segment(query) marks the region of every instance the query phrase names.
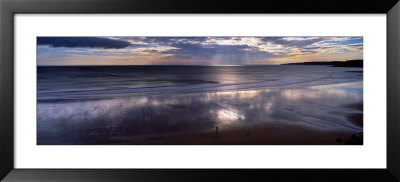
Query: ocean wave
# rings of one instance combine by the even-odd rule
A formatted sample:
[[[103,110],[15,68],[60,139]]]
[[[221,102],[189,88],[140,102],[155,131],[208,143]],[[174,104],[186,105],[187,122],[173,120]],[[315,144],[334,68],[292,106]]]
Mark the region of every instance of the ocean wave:
[[[106,89],[90,90],[65,91],[49,92],[41,92],[37,93],[38,99],[42,97],[70,96],[85,95],[98,95],[117,94],[140,93],[167,92],[191,92],[214,91],[237,90],[259,88],[276,87],[296,85],[302,85],[307,86],[325,84],[339,83],[355,81],[354,79],[342,79],[328,80],[332,75],[320,78],[306,78],[292,77],[284,78],[276,80],[263,81],[259,82],[239,83],[227,84],[205,84],[187,85],[181,86],[159,87],[135,88]]]

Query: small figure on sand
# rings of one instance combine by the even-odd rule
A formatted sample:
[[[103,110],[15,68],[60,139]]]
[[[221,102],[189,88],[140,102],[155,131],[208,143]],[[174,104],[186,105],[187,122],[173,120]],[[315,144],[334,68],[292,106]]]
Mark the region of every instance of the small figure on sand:
[[[216,128],[216,134],[218,134],[218,125]]]

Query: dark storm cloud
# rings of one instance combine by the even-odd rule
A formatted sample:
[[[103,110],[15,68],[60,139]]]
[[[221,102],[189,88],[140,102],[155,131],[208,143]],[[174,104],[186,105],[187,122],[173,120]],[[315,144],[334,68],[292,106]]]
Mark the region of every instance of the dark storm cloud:
[[[168,55],[164,58],[171,59],[182,59],[205,60],[212,60],[218,57],[229,57],[230,60],[238,59],[259,58],[271,57],[275,57],[277,55],[264,51],[259,51],[257,48],[246,45],[240,44],[242,45],[221,45],[217,43],[212,41],[208,43],[206,42],[211,38],[218,41],[225,40],[235,40],[239,41],[242,37],[121,37],[120,40],[129,41],[131,44],[130,48],[134,47],[149,48],[140,50],[144,52]],[[163,46],[167,48],[164,51],[162,48]]]
[[[169,58],[178,59],[213,59],[217,55],[238,55],[242,54],[246,55],[249,54],[249,49],[252,49],[252,47],[245,45],[220,45],[213,43],[207,45],[203,43],[210,37],[134,37],[130,38],[124,38],[124,40],[128,40],[133,41],[132,43],[134,46],[135,42],[140,42],[143,46],[141,47],[167,46],[175,48],[163,51],[151,49],[142,51],[146,52],[164,54],[173,54]],[[255,50],[258,56],[273,56],[273,54],[266,52],[262,52]],[[230,37],[212,37],[219,40],[225,40],[236,39]],[[241,38],[235,38],[239,40]]]
[[[159,43],[167,45],[170,45],[175,43],[179,43],[194,44],[204,41],[209,37],[149,37],[143,40],[152,43]]]
[[[351,47],[361,50],[363,50],[363,44],[350,44],[347,46]]]
[[[203,59],[212,59],[217,55],[234,55],[238,56],[240,55],[249,56],[249,52],[246,50],[251,48],[250,46],[244,45],[215,45],[215,44],[209,47],[207,46],[203,46],[199,44],[181,43],[173,43],[169,45],[171,46],[179,49],[173,49],[161,52],[159,53],[166,54],[172,54],[175,56],[172,58],[192,59],[190,58]],[[259,57],[273,57],[274,55],[272,53],[257,51],[252,53],[253,54]]]
[[[51,47],[57,47],[78,48],[95,48],[114,49],[119,49],[128,47],[130,44],[129,42],[121,40],[116,40],[107,38],[91,37],[38,37],[37,40],[37,45],[47,45]]]
[[[286,37],[265,37],[261,38],[262,41],[269,42],[275,44],[283,45],[287,46],[292,47],[302,48],[306,46],[311,45],[318,42],[324,41],[325,39],[324,37],[320,37],[312,39],[298,40],[287,40],[283,39]]]
[[[140,40],[149,44],[167,46],[171,46],[179,49],[168,50],[160,53],[170,54],[174,54],[174,58],[183,58],[212,59],[215,55],[219,55],[223,54],[228,55],[244,55],[248,57],[257,57],[270,58],[280,56],[285,56],[285,53],[273,53],[265,51],[266,50],[260,51],[257,47],[253,47],[246,45],[222,45],[218,44],[218,41],[231,40],[240,41],[242,37],[145,37]],[[304,48],[315,43],[321,42],[327,39],[323,37],[318,37],[312,38],[308,37],[304,37],[304,39],[294,40],[286,40],[287,37],[257,37],[262,41],[258,44],[263,44],[268,42],[273,44],[286,46],[287,47],[301,48],[303,52],[307,54],[317,52],[310,49],[317,49],[321,47],[317,46],[312,48]],[[210,42],[208,45],[203,43],[211,38],[217,42]]]
[[[131,41],[131,45],[144,46],[158,45],[159,46],[170,46],[174,44],[198,44],[206,40],[209,37],[114,37],[120,40],[129,41]]]

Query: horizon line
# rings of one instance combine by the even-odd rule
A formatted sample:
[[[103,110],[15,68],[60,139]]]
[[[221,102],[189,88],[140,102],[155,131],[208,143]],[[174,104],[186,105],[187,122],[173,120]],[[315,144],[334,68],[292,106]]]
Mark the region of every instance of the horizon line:
[[[359,59],[355,59],[338,61],[339,60],[325,61],[317,61],[299,62],[292,62],[276,64],[251,64],[233,65],[224,65],[202,64],[157,64],[139,65],[37,65],[37,67],[40,66],[253,66],[278,65],[284,65],[296,63],[301,63],[320,62],[344,62],[354,60],[363,60],[363,58]]]

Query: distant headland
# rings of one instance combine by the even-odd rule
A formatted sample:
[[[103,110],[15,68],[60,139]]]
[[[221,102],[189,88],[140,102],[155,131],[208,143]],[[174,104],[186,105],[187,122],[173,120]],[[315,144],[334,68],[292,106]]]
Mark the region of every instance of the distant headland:
[[[363,60],[361,59],[357,59],[359,60],[355,60],[339,61],[321,62],[310,62],[296,63],[280,64],[283,65],[331,65],[333,67],[363,67]]]

